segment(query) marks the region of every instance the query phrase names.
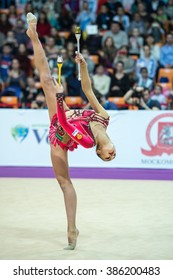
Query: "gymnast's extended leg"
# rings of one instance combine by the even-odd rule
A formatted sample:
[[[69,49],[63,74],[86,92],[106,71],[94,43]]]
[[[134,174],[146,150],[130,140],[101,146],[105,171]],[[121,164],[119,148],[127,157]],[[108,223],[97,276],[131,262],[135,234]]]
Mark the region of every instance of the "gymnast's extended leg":
[[[67,218],[68,241],[69,245],[64,249],[73,249],[75,248],[78,231],[76,228],[76,206],[77,204],[76,193],[68,174],[68,167],[67,152],[61,149],[58,145],[55,147],[51,145],[51,157],[55,175],[63,192],[66,210]],[[29,12],[28,19],[28,29],[27,34],[30,38],[32,42],[34,51],[34,60],[36,67],[39,71],[40,79],[46,98],[49,112],[50,120],[56,112],[56,103],[55,90],[55,86],[52,79],[49,67],[44,51],[40,42],[36,30],[37,18]]]
[[[46,100],[49,112],[50,120],[53,116],[56,112],[56,97],[54,93],[54,90],[53,79],[51,76],[51,74],[45,53],[37,34],[36,29],[37,23],[37,19],[32,13],[28,13],[27,16],[28,27],[27,34],[30,38],[32,42],[34,53],[34,62],[37,69],[39,73],[40,79],[41,84],[46,97]],[[64,104],[65,110],[69,109],[65,103],[64,101]]]

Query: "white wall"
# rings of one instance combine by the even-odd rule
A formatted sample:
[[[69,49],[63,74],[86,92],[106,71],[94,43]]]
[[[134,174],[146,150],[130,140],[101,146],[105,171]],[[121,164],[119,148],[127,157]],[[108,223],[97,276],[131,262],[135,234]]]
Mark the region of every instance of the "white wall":
[[[158,168],[173,169],[173,112],[169,111],[108,111],[111,117],[111,121],[108,130],[108,134],[116,146],[117,154],[116,159],[111,162],[102,162],[95,154],[95,148],[89,150],[80,147],[73,152],[69,152],[69,163],[71,167],[101,167],[142,168]],[[0,109],[0,166],[51,166],[49,151],[48,137],[49,121],[47,110],[28,110]]]

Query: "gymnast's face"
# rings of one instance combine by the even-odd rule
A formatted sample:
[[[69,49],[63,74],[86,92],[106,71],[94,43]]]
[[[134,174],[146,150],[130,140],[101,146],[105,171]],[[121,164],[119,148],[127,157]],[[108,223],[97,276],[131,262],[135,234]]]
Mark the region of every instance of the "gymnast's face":
[[[112,142],[109,142],[108,144],[101,147],[98,145],[96,149],[96,152],[99,157],[104,161],[110,161],[114,159],[116,155],[116,151],[114,146]]]

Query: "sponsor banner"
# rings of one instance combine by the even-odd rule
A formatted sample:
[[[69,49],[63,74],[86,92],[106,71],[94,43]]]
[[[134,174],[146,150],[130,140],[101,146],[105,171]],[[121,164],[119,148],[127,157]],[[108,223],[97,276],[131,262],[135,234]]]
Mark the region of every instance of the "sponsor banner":
[[[112,162],[105,162],[96,156],[95,152],[95,148],[87,149],[80,147],[73,152],[69,152],[69,161],[70,167],[94,167],[141,168],[173,169],[173,112],[169,111],[131,111],[125,110],[123,111],[109,111],[111,119],[110,124],[107,131],[115,146],[117,151],[117,157]],[[51,166],[50,155],[50,151],[48,138],[49,124],[49,119],[47,110],[31,110],[0,109],[0,166]]]

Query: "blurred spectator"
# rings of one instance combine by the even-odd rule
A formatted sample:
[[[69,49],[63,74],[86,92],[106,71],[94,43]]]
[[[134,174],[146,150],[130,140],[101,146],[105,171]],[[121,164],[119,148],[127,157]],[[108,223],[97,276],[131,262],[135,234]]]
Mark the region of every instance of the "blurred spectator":
[[[98,15],[96,20],[96,24],[98,25],[99,30],[106,30],[110,29],[111,20],[112,18],[111,14],[108,10],[107,6],[105,4],[101,6],[100,11]]]
[[[122,7],[122,2],[121,4],[119,0],[107,0],[106,3],[105,3],[108,8],[108,9],[112,14],[113,17],[116,13],[117,15],[117,11],[118,7]]]
[[[6,87],[4,92],[3,95],[11,95],[16,96],[20,99],[22,96],[24,88],[25,90],[26,82],[26,77],[23,71],[21,70],[20,65],[18,60],[14,58],[12,61],[11,67],[10,68],[8,72],[8,77],[5,83],[5,85]]]
[[[24,10],[27,4],[28,0],[15,0],[16,8],[22,10]]]
[[[58,46],[55,44],[55,40],[54,37],[50,36],[48,38],[47,36],[45,47],[44,46],[46,55],[50,61],[50,59],[57,59],[57,57],[59,50]]]
[[[138,87],[136,87],[136,88],[128,90],[126,94],[124,95],[124,99],[127,104],[130,104],[136,106],[141,110],[160,110],[161,108],[160,103],[156,100],[152,100],[150,97],[150,92],[148,88]]]
[[[160,61],[161,67],[168,68],[172,68],[173,66],[173,34],[167,34],[166,39],[166,44],[161,47],[160,56]]]
[[[109,91],[111,79],[106,73],[105,75],[105,70],[103,66],[103,65],[100,64],[96,66],[95,74],[93,76],[93,80],[94,88],[99,91],[102,96],[107,96]]]
[[[13,63],[12,68],[9,72],[9,76],[10,82],[5,89],[4,94],[11,95],[18,95],[21,99],[23,91],[22,108],[29,108],[32,101],[32,107],[38,108],[35,98],[39,90],[36,85],[34,93],[35,80],[39,80],[38,71],[31,66],[31,61],[28,56],[33,54],[32,45],[26,33],[27,24],[26,15],[29,12],[34,12],[38,19],[38,33],[45,50],[51,70],[51,75],[58,79],[57,66],[57,57],[61,52],[64,59],[62,71],[62,81],[66,94],[75,95],[79,95],[86,101],[81,89],[80,83],[77,78],[78,69],[74,61],[74,54],[77,47],[77,43],[75,35],[76,22],[81,25],[82,33],[80,40],[80,47],[87,62],[90,74],[95,73],[93,80],[96,79],[94,92],[100,96],[105,93],[103,89],[107,88],[110,82],[110,96],[122,97],[131,85],[131,78],[136,81],[137,85],[151,90],[156,84],[158,70],[162,67],[169,68],[173,68],[173,37],[172,30],[173,0],[74,0],[61,0],[57,1],[53,0],[10,0],[1,2],[1,8],[9,8],[0,14],[0,76],[3,86],[1,90],[4,89],[5,82],[8,76],[8,70],[13,58]],[[140,109],[147,109],[143,95],[144,89],[141,93],[137,92]],[[97,24],[99,32],[95,34],[89,34],[88,27],[86,33],[86,25]],[[151,101],[155,102],[154,98],[161,99],[160,94],[161,88],[156,86],[154,96],[151,92]],[[162,92],[168,101],[170,90],[164,86]],[[100,101],[106,109],[109,109],[108,100],[104,98]],[[96,65],[95,58],[90,55],[97,55],[99,65]],[[164,106],[162,101],[162,109],[172,108],[169,106]],[[24,72],[29,78],[26,84]],[[111,73],[114,71],[114,75],[104,73]],[[166,42],[163,46],[163,44],[166,36]],[[133,55],[138,56],[137,60]],[[104,77],[108,78],[107,82]],[[23,78],[19,78],[20,74]]]
[[[78,75],[77,71],[74,71],[71,75],[66,78],[66,79],[67,95],[70,96],[80,96],[81,94],[81,82],[79,81],[77,75],[78,77]]]
[[[28,26],[27,22],[27,18],[26,17],[27,13],[31,12],[34,13],[34,9],[31,2],[27,2],[29,3],[26,3],[24,11],[20,16],[20,19],[24,22],[25,26],[25,28],[26,30]]]
[[[160,57],[160,47],[157,43],[156,45],[154,38],[152,34],[148,34],[146,37],[145,42],[150,48],[151,52],[151,54],[159,63]],[[141,56],[144,56],[144,53],[142,48],[141,51]]]
[[[154,19],[153,20],[150,25],[147,31],[147,34],[152,34],[154,38],[156,44],[157,43],[158,43],[162,41],[165,34],[165,32],[161,25],[161,24],[158,20]]]
[[[50,36],[51,25],[50,24],[48,21],[47,16],[45,12],[41,11],[39,14],[37,26],[37,31],[40,38],[43,38],[47,36]]]
[[[13,58],[11,45],[6,43],[6,44],[3,45],[2,49],[2,53],[0,59],[0,72],[1,80],[2,78],[3,82],[5,82],[8,76],[8,70],[11,65],[12,59]]]
[[[12,26],[10,22],[9,23],[8,15],[4,13],[0,14],[0,32],[1,32],[6,35],[8,32],[9,31],[11,31],[12,30]]]
[[[153,92],[153,95],[151,96],[151,100],[157,100],[160,104],[162,110],[168,109],[167,108],[167,101],[165,96],[162,91],[162,87],[160,85],[156,85]]]
[[[105,40],[106,40],[107,37],[112,37],[114,42],[114,44],[117,49],[121,47],[123,45],[128,45],[128,39],[127,35],[125,31],[121,30],[121,24],[118,22],[112,22],[111,25],[110,31],[107,31],[104,35],[102,39],[102,45],[103,45]]]
[[[139,55],[141,50],[143,46],[143,43],[144,41],[142,36],[140,36],[139,29],[137,28],[133,28],[132,33],[132,34],[129,38],[129,54],[138,55]]]
[[[0,77],[0,96],[1,96],[4,90],[4,83]]]
[[[114,67],[113,66],[113,62],[117,52],[117,50],[114,44],[113,38],[109,36],[105,39],[102,50],[99,51],[100,57],[101,55],[101,60],[105,67],[110,68]]]
[[[158,7],[162,7],[166,5],[165,4],[164,1],[160,0],[152,0],[148,1],[148,3],[147,10],[149,14],[156,14]]]
[[[63,7],[69,15],[73,18],[75,18],[79,10],[79,0],[61,0],[61,1],[63,5]]]
[[[18,17],[17,13],[17,9],[15,5],[16,4],[11,4],[8,10],[9,10],[8,17],[8,19],[12,26],[15,27],[17,22]]]
[[[83,1],[83,4],[81,9],[77,16],[76,21],[76,23],[80,25],[81,31],[86,31],[86,26],[95,22],[96,19],[94,14],[90,12],[89,6],[87,1]]]
[[[173,0],[168,0],[165,10],[165,12],[170,20],[172,20],[173,12]]]
[[[140,15],[139,13],[135,13],[133,18],[131,22],[129,28],[129,32],[127,32],[131,35],[133,30],[135,29],[133,28],[137,28],[139,31],[140,35],[144,35],[146,31],[146,23],[142,20]]]
[[[0,30],[0,47],[3,45],[6,38],[4,34],[4,32],[3,34]],[[6,42],[5,41],[5,43],[6,43]]]
[[[37,97],[38,91],[38,90],[35,85],[35,81],[33,77],[29,77],[27,78],[26,89],[24,90],[24,94],[22,99],[23,107],[30,108],[32,101],[35,100],[36,95]]]
[[[130,13],[132,5],[134,4],[135,0],[121,0],[122,3],[125,10],[126,11],[129,13]]]
[[[45,97],[43,93],[41,92],[36,96],[35,101],[34,99],[31,103],[31,109],[47,109],[47,106]]]
[[[75,18],[72,12],[72,10],[68,11],[68,10],[65,9],[67,8],[61,8],[60,12],[59,17],[60,30],[63,31],[61,30],[65,31],[69,31],[70,30],[72,25],[74,24],[75,20]]]
[[[173,94],[172,88],[171,90],[169,86],[166,85],[168,84],[162,83],[160,84],[162,88],[162,92],[164,96],[165,96],[167,101],[168,101],[169,97],[170,97],[171,93]],[[155,83],[155,85],[160,85],[156,83]],[[154,92],[151,92],[151,96],[153,93]]]
[[[166,13],[165,14],[165,10],[163,6],[159,6],[157,10],[156,19],[160,22],[161,22],[164,27],[165,22],[168,20],[168,17]]]
[[[0,9],[8,9],[11,4],[15,4],[14,3],[15,0],[1,0],[0,3]]]
[[[89,9],[91,14],[93,14],[95,16],[97,12],[98,2],[98,0],[79,0],[79,5],[80,11],[83,7],[84,2],[87,2],[88,4]]]
[[[138,86],[145,88],[147,88],[151,90],[153,86],[153,81],[150,77],[149,79],[148,73],[148,69],[146,67],[142,67],[140,70],[140,76],[138,82]]]
[[[117,8],[117,15],[116,15],[113,17],[113,21],[117,21],[120,22],[123,27],[125,31],[127,31],[130,25],[130,21],[129,16],[125,14],[124,8],[120,6],[120,7]]]
[[[169,95],[168,100],[168,110],[173,110],[173,93]]]
[[[68,42],[66,45],[67,55],[72,59],[73,59],[75,52],[75,46],[73,42]]]
[[[16,25],[13,29],[15,36],[16,39],[19,45],[20,44],[22,43],[26,45],[29,43],[29,37],[27,36],[25,27],[24,22],[20,19],[18,19],[16,23]]]
[[[128,47],[125,45],[126,46],[122,46],[118,51],[113,63],[113,65],[116,65],[119,61],[123,62],[124,70],[123,68],[124,73],[128,74],[132,73],[135,69],[135,60],[128,55]]]
[[[149,13],[147,13],[146,4],[143,2],[139,2],[137,5],[137,12],[139,13],[140,17],[146,24],[148,27],[148,22],[149,22],[151,18]]]
[[[62,37],[60,37],[58,32],[56,28],[55,27],[51,27],[50,34],[50,36],[54,38],[55,43],[58,48],[59,49],[63,47],[64,47],[65,43],[65,39]]]
[[[99,96],[101,97],[97,97],[99,102],[103,107],[105,110],[118,110],[118,108],[116,104],[110,101],[104,96]]]
[[[124,73],[124,63],[120,61],[118,62],[117,62],[114,74],[112,75],[111,76],[111,81],[109,93],[109,97],[123,97],[125,93],[126,93],[130,86],[130,81],[127,74]]]
[[[59,18],[57,2],[59,1],[51,0],[46,0],[45,4],[43,6],[42,11],[44,11],[46,13],[48,21],[52,27],[55,27],[59,29],[60,28],[59,23],[58,17]]]
[[[14,59],[15,58],[19,61],[21,70],[24,71],[25,75],[27,76],[31,75],[32,70],[31,61],[28,57],[28,54],[27,49],[25,45],[25,44],[20,43],[22,44],[19,44],[18,50],[16,54],[14,55]]]
[[[36,12],[39,12],[41,9],[43,5],[44,2],[45,4],[45,0],[30,0],[31,4],[32,4],[33,8]]]
[[[101,40],[102,40],[102,36],[98,33],[93,35],[88,35],[86,40],[85,41],[85,46],[87,47],[90,54],[97,54],[99,49],[100,51],[102,47]]]
[[[68,57],[67,51],[66,49],[63,49],[62,48],[61,53],[63,60],[62,74],[64,77],[65,78],[69,77],[69,76],[73,75],[74,72],[75,74],[76,69],[76,65],[74,61],[73,59],[72,61],[72,59]]]
[[[151,55],[151,50],[149,46],[148,45],[144,45],[143,47],[143,51],[144,55],[139,58],[136,63],[136,73],[139,78],[140,78],[141,74],[140,75],[140,70],[142,67],[146,67],[148,71],[149,77],[152,79],[154,79],[156,74],[157,66],[157,62],[155,58]]]
[[[87,48],[83,48],[81,53],[82,53],[83,56],[87,64],[89,74],[92,74],[94,70],[95,65],[93,61],[90,57],[90,56],[89,52]]]
[[[10,45],[12,49],[12,52],[15,53],[18,48],[18,43],[15,37],[15,35],[14,31],[11,30],[10,32],[9,30],[6,36],[6,40],[5,38],[4,43],[5,45],[6,43]]]
[[[134,0],[134,3],[132,4],[130,9],[131,13],[132,14],[133,14],[137,13],[138,7],[138,3],[144,2],[141,0]]]

